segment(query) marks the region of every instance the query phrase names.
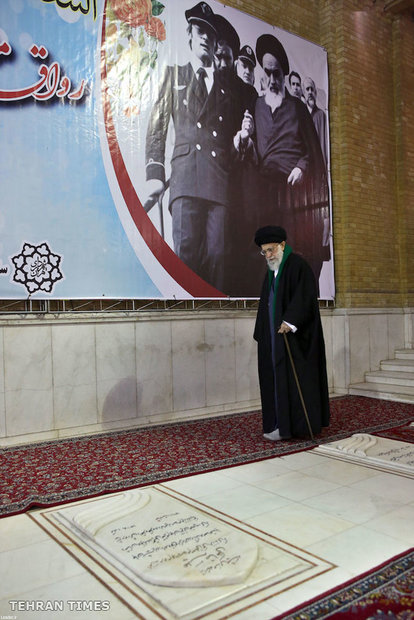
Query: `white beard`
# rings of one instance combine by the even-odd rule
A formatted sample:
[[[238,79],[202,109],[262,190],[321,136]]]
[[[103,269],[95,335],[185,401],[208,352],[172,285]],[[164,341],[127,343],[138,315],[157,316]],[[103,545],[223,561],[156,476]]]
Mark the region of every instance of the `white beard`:
[[[283,258],[283,254],[284,250],[281,246],[279,246],[275,255],[270,258],[266,259],[268,267],[273,271],[278,271],[279,268]]]
[[[265,94],[265,101],[267,105],[271,108],[272,112],[276,109],[280,107],[283,101],[284,97],[284,92],[275,93],[275,92],[267,90]]]

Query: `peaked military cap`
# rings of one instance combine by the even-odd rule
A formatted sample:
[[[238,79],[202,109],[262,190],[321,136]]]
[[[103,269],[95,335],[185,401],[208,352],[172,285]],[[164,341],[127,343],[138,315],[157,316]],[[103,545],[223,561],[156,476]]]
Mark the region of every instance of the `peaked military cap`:
[[[289,75],[289,62],[284,47],[277,38],[269,34],[264,34],[257,39],[256,46],[256,53],[257,59],[260,65],[263,66],[263,58],[264,54],[269,53],[273,55],[278,61],[285,75]]]
[[[195,23],[200,22],[208,26],[217,34],[217,28],[215,22],[215,16],[213,11],[209,5],[205,2],[200,2],[190,9],[185,11],[185,17],[188,23],[195,22]]]
[[[248,45],[244,45],[240,50],[238,57],[249,62],[255,67],[256,65],[256,58],[253,49]]]

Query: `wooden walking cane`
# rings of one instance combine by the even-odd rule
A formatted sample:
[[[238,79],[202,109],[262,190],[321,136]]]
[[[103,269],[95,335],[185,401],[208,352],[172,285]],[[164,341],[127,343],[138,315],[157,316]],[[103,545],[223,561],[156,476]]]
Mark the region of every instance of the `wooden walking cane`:
[[[308,428],[312,441],[315,441],[314,437],[310,423],[306,407],[303,397],[299,382],[294,363],[286,333],[283,333],[285,343],[288,354],[291,364],[296,383],[298,390],[303,409],[307,424]]]

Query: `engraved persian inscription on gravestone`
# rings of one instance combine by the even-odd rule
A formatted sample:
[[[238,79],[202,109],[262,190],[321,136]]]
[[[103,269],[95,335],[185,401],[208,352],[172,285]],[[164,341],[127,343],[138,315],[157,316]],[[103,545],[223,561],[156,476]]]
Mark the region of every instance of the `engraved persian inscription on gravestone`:
[[[334,566],[310,553],[227,515],[162,485],[155,485],[58,507],[40,510],[34,513],[33,517],[110,589],[141,617],[151,620],[162,618],[188,620],[199,618],[223,619],[307,580],[331,570]]]
[[[254,538],[218,522],[182,503],[172,502],[146,491],[125,495],[110,499],[101,505],[79,510],[69,516],[66,510],[60,511],[82,535],[84,539],[93,541],[146,582],[158,585],[180,587],[198,587],[237,584],[245,581],[258,559],[258,547]]]
[[[328,455],[345,460],[367,465],[393,473],[398,473],[414,477],[414,445],[410,443],[371,435],[362,433],[359,433],[345,439],[329,443],[319,446],[314,451],[318,453]]]

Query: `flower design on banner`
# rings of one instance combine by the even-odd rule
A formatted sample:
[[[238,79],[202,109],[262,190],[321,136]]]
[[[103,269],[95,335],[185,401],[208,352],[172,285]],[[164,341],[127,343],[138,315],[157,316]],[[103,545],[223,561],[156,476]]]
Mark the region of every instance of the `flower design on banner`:
[[[166,39],[166,32],[165,23],[159,18],[165,7],[157,0],[109,0],[106,13],[107,17],[106,26],[106,60],[109,89],[111,93],[112,108],[120,104],[122,112],[127,116],[138,115],[140,111],[144,88],[158,60],[158,45]]]
[[[51,293],[56,282],[57,282],[65,277],[60,270],[60,264],[62,260],[62,256],[53,253],[46,242],[36,246],[29,243],[25,242],[20,253],[10,258],[15,266],[15,271],[13,277],[13,281],[24,285],[30,295],[38,291]]]

